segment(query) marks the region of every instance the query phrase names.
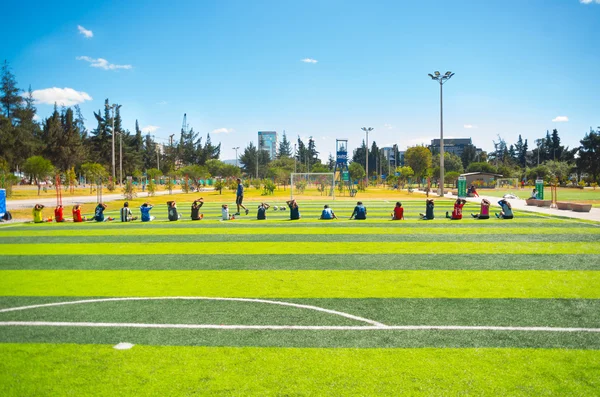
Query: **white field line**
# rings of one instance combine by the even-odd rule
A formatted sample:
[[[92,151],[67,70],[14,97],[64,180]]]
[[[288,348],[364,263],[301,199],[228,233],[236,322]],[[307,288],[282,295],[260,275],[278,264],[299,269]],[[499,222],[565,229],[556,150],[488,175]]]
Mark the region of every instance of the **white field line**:
[[[155,324],[133,323],[105,323],[83,322],[56,322],[34,321],[8,321],[4,322],[0,322],[0,326],[47,326],[70,327],[101,327],[124,328],[148,328],[171,329],[208,329],[231,330],[309,330],[364,331],[375,330],[379,331],[402,330],[431,330],[454,331],[514,331],[537,332],[585,332],[600,333],[600,328],[573,328],[551,327],[522,327],[500,326],[463,326],[449,325],[450,326],[423,325],[387,326],[383,325],[361,326],[309,326],[287,325],[228,325],[206,324]]]
[[[385,325],[376,321],[343,312],[332,310],[310,305],[297,304],[295,303],[259,299],[241,298],[202,297],[126,297],[124,298],[109,298],[69,301],[17,307],[1,309],[0,313],[25,310],[40,308],[69,305],[117,301],[132,301],[155,300],[205,300],[228,301],[232,301],[260,303],[300,308],[327,313],[370,324],[374,326],[383,326]]]

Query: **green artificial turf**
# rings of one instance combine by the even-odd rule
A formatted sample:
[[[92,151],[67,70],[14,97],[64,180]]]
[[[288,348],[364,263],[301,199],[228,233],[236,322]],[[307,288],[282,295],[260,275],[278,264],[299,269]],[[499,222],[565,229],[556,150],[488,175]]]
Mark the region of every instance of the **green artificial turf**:
[[[254,395],[259,396],[292,395],[409,395],[445,396],[450,395],[529,396],[556,395],[593,396],[600,390],[600,351],[507,349],[291,349],[263,348],[134,346],[131,350],[117,351],[106,345],[5,344],[0,347],[0,394],[7,396],[42,395],[111,396],[168,395]]]
[[[384,271],[358,270],[287,271],[283,270],[229,271],[139,271],[97,270],[93,271],[75,270],[2,270],[0,274],[0,294],[7,296],[191,296],[293,298],[361,298],[365,297],[396,298],[565,298],[600,299],[600,271],[510,271],[495,271],[395,270]]]

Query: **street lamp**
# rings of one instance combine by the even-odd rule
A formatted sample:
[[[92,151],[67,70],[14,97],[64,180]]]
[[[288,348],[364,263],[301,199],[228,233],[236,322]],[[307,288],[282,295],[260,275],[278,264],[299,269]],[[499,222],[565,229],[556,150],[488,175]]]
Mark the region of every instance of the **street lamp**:
[[[113,104],[111,105],[105,104],[106,109],[112,109],[112,128],[111,132],[112,138],[112,180],[114,185],[116,177],[115,154],[115,135],[114,126],[115,114],[116,110],[120,108],[122,105]],[[122,158],[121,159],[121,178],[122,176]],[[121,142],[121,147],[120,152],[122,157],[122,141]]]
[[[439,82],[440,86],[440,186],[441,184],[440,196],[443,197],[444,195],[444,152],[443,129],[443,84],[449,80],[455,73],[448,71],[442,76],[439,71],[435,71],[434,75],[428,74],[431,79],[435,81]]]
[[[238,152],[239,147],[234,147],[233,149],[235,150],[236,156],[235,161],[236,159],[236,167],[238,167],[238,154],[237,150]]]
[[[369,127],[363,127],[361,128],[366,134],[366,167],[365,165],[366,170],[367,188],[368,186],[369,177],[368,172],[368,159],[369,155],[368,140],[368,136],[369,132],[373,130],[375,128]]]

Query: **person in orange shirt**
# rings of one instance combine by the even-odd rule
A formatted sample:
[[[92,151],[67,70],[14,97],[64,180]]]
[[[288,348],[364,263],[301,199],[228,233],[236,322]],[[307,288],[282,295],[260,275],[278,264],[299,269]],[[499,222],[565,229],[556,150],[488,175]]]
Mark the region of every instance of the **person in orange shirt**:
[[[55,219],[56,222],[64,222],[65,220],[63,214],[63,206],[61,205],[57,205],[54,211]]]
[[[73,218],[73,222],[82,222],[86,219],[84,218],[82,218],[81,211],[81,207],[79,204],[75,204],[72,210]]]
[[[402,206],[401,202],[397,202],[395,207],[391,215],[392,215],[392,220],[403,220],[404,218],[403,212],[404,210]]]

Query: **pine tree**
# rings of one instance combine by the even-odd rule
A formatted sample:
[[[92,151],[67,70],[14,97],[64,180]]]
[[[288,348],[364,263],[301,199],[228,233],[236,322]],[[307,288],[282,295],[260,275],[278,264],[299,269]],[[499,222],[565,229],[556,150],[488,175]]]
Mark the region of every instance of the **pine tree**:
[[[287,139],[285,132],[284,131],[282,140],[279,146],[279,149],[277,153],[277,159],[285,158],[289,158],[293,155],[290,142]]]
[[[319,162],[318,156],[319,152],[316,149],[315,142],[312,137],[310,137],[308,143],[307,153],[308,159],[310,166],[311,166]]]
[[[0,98],[0,104],[7,118],[12,118],[15,111],[20,108],[23,100],[19,93],[20,91],[17,87],[17,83],[15,77],[10,70],[9,64],[5,59],[2,69],[2,73],[0,85],[0,89],[1,93]]]

